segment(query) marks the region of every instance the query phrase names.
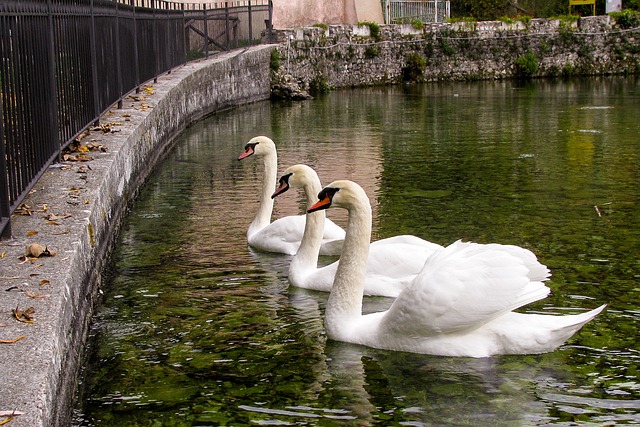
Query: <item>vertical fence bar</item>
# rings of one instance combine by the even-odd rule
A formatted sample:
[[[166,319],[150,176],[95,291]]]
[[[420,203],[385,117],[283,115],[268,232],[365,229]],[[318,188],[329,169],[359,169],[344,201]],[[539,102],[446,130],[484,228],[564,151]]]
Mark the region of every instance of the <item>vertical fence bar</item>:
[[[120,36],[121,29],[120,29],[119,6],[119,2],[116,2],[115,7],[115,32],[116,54],[116,69],[117,77],[118,93],[120,96],[116,107],[120,110],[123,106],[122,100],[123,88],[122,63],[121,53]]]
[[[207,13],[207,9],[206,4],[203,4],[202,7],[203,14],[204,30],[204,36],[205,57],[206,59],[209,55],[209,43],[208,26]]]
[[[100,110],[99,105],[100,105],[98,85],[97,56],[97,50],[95,20],[95,9],[94,0],[90,0],[90,32],[91,54],[91,62],[92,78],[94,101],[94,111],[91,117],[96,117]]]
[[[225,48],[227,51],[230,50],[230,22],[229,7],[229,3],[225,1]]]
[[[253,45],[253,18],[252,13],[251,0],[249,0],[248,3],[248,21],[249,27],[248,25],[249,37],[249,45]]]
[[[133,35],[134,53],[135,75],[135,92],[139,94],[140,88],[140,64],[138,48],[137,36],[137,5],[134,0],[130,0],[130,3],[133,8]]]
[[[153,82],[157,84],[157,80],[159,65],[158,42],[157,20],[156,15],[156,0],[151,0],[152,18],[152,44],[154,53],[155,65]]]
[[[55,54],[56,50],[55,45],[55,26],[52,7],[51,0],[47,0],[47,6],[48,14],[47,18],[48,24],[48,35],[49,41],[48,45],[49,77],[49,84],[50,88],[49,97],[49,111],[51,123],[50,137],[52,142],[52,146],[55,146],[58,152],[58,160],[60,160],[60,147],[61,145],[58,128],[58,119],[57,115],[58,107],[58,100],[56,88],[56,58]]]
[[[4,137],[3,117],[3,111],[2,100],[0,97],[0,238],[7,238],[11,237],[11,212],[10,205],[9,188],[7,176],[8,170],[6,161]]]
[[[181,10],[182,14],[180,31],[183,39],[182,47],[184,55],[183,58],[183,64],[186,64],[188,60],[187,51],[188,44],[186,26],[185,4],[181,2]]]
[[[7,163],[7,156],[5,144],[9,144],[9,136],[4,134],[4,122],[5,118],[4,114],[3,105],[5,101],[3,93],[6,93],[7,77],[6,63],[3,60],[0,64],[0,237],[11,237],[11,200],[9,188],[9,176],[8,178],[9,169]],[[0,52],[4,53],[8,51],[8,17],[0,16],[0,31],[2,35],[0,38]],[[6,10],[2,9],[3,13]]]

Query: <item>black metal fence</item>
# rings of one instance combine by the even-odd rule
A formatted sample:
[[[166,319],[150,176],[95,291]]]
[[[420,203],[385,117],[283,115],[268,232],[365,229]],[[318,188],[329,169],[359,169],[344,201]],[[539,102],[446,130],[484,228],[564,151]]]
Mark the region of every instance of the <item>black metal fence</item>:
[[[10,218],[48,166],[59,159],[62,151],[114,104],[120,104],[125,96],[147,82],[193,58],[260,42],[262,31],[271,29],[271,0],[263,0],[198,3],[183,3],[158,0],[0,0],[0,136],[0,237],[11,236]]]

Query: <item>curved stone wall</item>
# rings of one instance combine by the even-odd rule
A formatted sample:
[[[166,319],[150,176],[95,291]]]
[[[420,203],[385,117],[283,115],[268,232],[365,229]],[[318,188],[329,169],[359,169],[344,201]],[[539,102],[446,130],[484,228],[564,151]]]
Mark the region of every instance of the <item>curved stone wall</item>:
[[[175,136],[187,126],[205,115],[241,104],[268,99],[270,94],[269,59],[273,46],[258,46],[222,54],[210,59],[190,63],[158,78],[156,82],[144,86],[141,91],[126,98],[122,109],[113,109],[100,119],[100,124],[85,134],[79,143],[85,150],[68,153],[62,162],[51,167],[38,182],[12,222],[13,239],[0,241],[0,274],[5,292],[0,300],[0,339],[13,342],[1,343],[0,382],[3,386],[0,411],[15,411],[19,414],[11,420],[11,427],[69,425],[73,399],[93,309],[102,285],[104,270],[117,232],[129,204],[153,168],[171,146]],[[50,255],[25,258],[25,248],[34,243],[45,245]],[[18,321],[12,310],[25,311],[32,306],[32,322]]]

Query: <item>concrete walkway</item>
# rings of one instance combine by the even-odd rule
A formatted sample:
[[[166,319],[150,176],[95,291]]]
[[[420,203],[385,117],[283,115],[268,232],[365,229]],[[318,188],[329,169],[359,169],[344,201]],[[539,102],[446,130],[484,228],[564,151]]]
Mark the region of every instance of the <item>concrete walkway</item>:
[[[112,109],[100,120],[100,124],[82,137],[80,150],[68,154],[63,162],[50,167],[34,188],[24,205],[12,219],[13,239],[0,241],[0,367],[0,422],[7,419],[5,414],[12,411],[20,414],[5,424],[12,427],[68,425],[88,330],[95,302],[102,285],[102,272],[128,205],[154,166],[171,146],[174,139],[186,126],[210,113],[242,104],[268,99],[270,90],[269,61],[272,46],[258,46],[221,54],[212,58],[188,64],[143,87],[140,93],[127,96],[122,109]],[[33,244],[43,245],[30,248],[31,256],[25,257],[26,249]]]

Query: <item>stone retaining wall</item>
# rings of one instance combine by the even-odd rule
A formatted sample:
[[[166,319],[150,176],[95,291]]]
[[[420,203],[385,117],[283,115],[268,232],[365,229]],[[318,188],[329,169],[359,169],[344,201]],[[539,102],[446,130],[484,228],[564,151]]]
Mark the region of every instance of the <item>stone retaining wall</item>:
[[[425,24],[420,30],[408,25],[382,25],[378,35],[368,26],[337,26],[276,30],[275,40],[278,44],[280,63],[276,79],[297,82],[303,89],[351,87],[398,83],[404,80],[434,81],[497,79],[517,77],[541,77],[637,73],[640,69],[640,28],[626,29],[620,28],[611,16],[584,17],[576,22],[541,19],[533,19],[526,23],[518,21],[509,24],[502,22],[476,22]]]

